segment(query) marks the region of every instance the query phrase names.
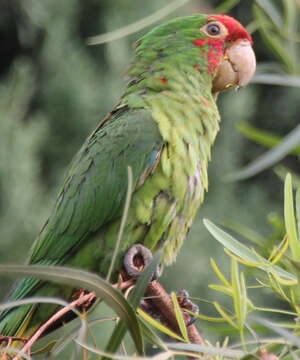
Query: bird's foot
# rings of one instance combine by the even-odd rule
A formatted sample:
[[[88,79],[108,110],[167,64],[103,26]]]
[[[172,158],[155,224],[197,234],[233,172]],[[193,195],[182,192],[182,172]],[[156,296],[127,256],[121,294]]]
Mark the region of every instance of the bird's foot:
[[[184,288],[183,290],[177,291],[176,296],[177,294],[177,299],[179,304],[182,309],[186,309],[192,311],[192,312],[197,314],[199,313],[199,309],[198,305],[194,304],[189,298],[189,294]],[[197,319],[197,317],[193,316],[192,315],[189,321],[186,325],[187,326],[189,326],[193,324]]]
[[[128,275],[132,278],[136,278],[141,275],[146,266],[150,264],[153,258],[152,252],[144,246],[140,244],[135,244],[128,249],[124,257],[123,261],[124,267]],[[161,268],[162,267],[158,266],[155,271],[153,275],[152,280],[156,280],[161,274]]]

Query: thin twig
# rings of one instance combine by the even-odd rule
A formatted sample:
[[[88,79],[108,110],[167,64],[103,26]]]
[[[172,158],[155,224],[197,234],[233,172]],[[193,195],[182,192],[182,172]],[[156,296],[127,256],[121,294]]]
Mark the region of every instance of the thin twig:
[[[128,174],[128,183],[126,196],[123,214],[122,215],[121,222],[115,247],[112,257],[111,263],[107,274],[106,280],[109,282],[114,268],[115,263],[122,239],[129,212],[129,211],[133,189],[133,175],[131,166],[128,166],[127,170]]]
[[[79,298],[63,308],[56,313],[38,329],[35,333],[28,341],[24,346],[21,351],[24,353],[29,353],[32,346],[41,336],[46,330],[47,328],[61,318],[67,313],[73,309],[74,308],[80,306],[86,302],[90,302],[94,300],[96,296],[94,292],[84,295],[79,297]],[[12,359],[15,360],[19,360],[20,356],[18,354]]]

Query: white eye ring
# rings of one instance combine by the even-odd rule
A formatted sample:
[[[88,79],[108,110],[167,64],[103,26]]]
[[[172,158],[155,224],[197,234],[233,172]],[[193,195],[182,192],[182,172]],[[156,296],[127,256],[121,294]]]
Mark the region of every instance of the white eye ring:
[[[221,23],[218,21],[211,21],[203,26],[200,30],[201,31],[208,36],[208,37],[217,39],[220,38],[226,38],[227,34],[228,36],[228,31],[225,25]]]
[[[221,28],[220,28],[219,24],[215,23],[209,23],[206,27],[206,32],[211,36],[219,36],[221,32]]]

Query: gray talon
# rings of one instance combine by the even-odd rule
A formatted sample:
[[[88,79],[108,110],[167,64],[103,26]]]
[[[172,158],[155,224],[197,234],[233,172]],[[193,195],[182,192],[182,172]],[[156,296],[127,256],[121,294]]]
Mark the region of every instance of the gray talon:
[[[136,244],[129,248],[124,257],[123,261],[125,269],[127,273],[130,277],[138,277],[144,269],[146,266],[150,264],[153,258],[151,251],[147,248],[140,244]]]

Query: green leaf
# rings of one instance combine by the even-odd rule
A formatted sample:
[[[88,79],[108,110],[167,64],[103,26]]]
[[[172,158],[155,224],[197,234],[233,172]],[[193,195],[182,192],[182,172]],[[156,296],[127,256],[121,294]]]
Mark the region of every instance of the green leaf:
[[[279,145],[282,140],[282,137],[263,130],[257,128],[245,122],[241,123],[238,123],[236,126],[239,132],[249,139],[257,143],[258,144],[271,148],[276,146]],[[300,146],[298,146],[291,150],[289,154],[298,155],[300,155]]]
[[[279,359],[281,360],[298,360],[300,356],[300,350],[294,350],[294,351],[290,349],[290,350],[287,355],[284,356]]]
[[[176,294],[173,292],[172,291],[171,296],[172,301],[174,308],[174,310],[177,322],[182,336],[186,342],[189,342],[189,340],[186,326],[182,311],[179,305]]]
[[[272,85],[285,86],[296,87],[300,87],[300,77],[295,75],[287,75],[268,73],[263,73],[261,74],[257,74],[252,78],[251,82],[254,83]]]
[[[138,313],[145,321],[151,325],[156,329],[162,332],[170,337],[178,340],[184,342],[185,340],[177,334],[171,330],[167,327],[162,324],[158,321],[153,318],[141,309],[138,309]]]
[[[31,355],[36,355],[44,353],[49,353],[53,348],[57,344],[58,340],[53,340],[51,341],[42,347],[32,352],[31,351]]]
[[[295,1],[291,1],[285,0],[283,3],[285,19],[285,23],[283,27],[286,33],[287,44],[287,48],[289,56],[292,60],[293,58],[294,68],[294,72],[297,72],[297,60],[298,62],[297,56],[297,52],[296,43],[294,40],[296,36],[295,35],[297,34],[298,16],[297,5]]]
[[[292,179],[290,174],[287,174],[285,182],[284,191],[284,215],[286,231],[288,237],[290,249],[292,254],[292,259],[300,262],[300,243],[298,239],[297,232],[295,215],[294,208],[293,198]]]
[[[22,359],[28,360],[32,360],[32,357],[29,355],[23,352],[20,348],[9,346],[4,346],[6,347],[1,347],[1,351],[0,355],[4,354],[4,355],[2,356],[6,356],[5,354],[8,353],[9,353],[10,355],[15,354],[19,357],[14,357],[18,359],[21,357]],[[2,359],[6,360],[5,357]]]
[[[300,348],[300,340],[299,336],[295,335],[291,332],[285,329],[280,327],[269,321],[265,319],[259,318],[255,316],[255,318],[253,315],[253,319],[257,322],[272,330],[281,336],[285,339],[286,339],[288,343],[295,345],[299,348]]]
[[[195,313],[187,309],[184,311],[186,311],[191,315],[196,318],[200,318],[198,319],[203,320],[211,322],[226,322],[226,320],[222,317],[215,317],[207,316],[203,314],[197,313]]]
[[[56,345],[55,346],[51,351],[49,355],[49,359],[55,358],[57,356],[64,350],[69,343],[75,339],[82,325],[77,325],[65,336],[58,340]],[[100,317],[102,318],[98,318],[91,320],[87,321],[87,326],[89,329],[89,332],[93,326],[100,323],[107,322],[116,321],[118,317]]]
[[[235,239],[235,238],[224,231],[207,219],[204,219],[204,224],[208,230],[213,236],[216,240],[220,242],[223,246],[229,250],[238,257],[242,259],[251,265],[256,266],[261,269],[278,277],[291,281],[295,282],[297,281],[297,277],[276,265],[274,265],[262,257],[257,254],[254,250],[250,249]]]
[[[70,304],[65,301],[59,298],[53,297],[48,297],[44,296],[46,297],[29,297],[25,299],[13,301],[9,301],[3,304],[0,304],[0,311],[6,310],[11,308],[29,304],[45,303],[46,304],[55,304],[63,306],[67,306]],[[77,310],[75,309],[71,310],[74,311],[79,317],[80,313],[78,310]]]
[[[246,318],[247,312],[247,299],[244,280],[243,277],[240,279],[237,262],[233,259],[232,258],[231,266],[232,292],[234,307],[237,320],[237,323],[239,327],[240,331],[242,331],[244,327],[244,323]]]
[[[143,344],[137,318],[135,312],[131,306],[126,300],[123,295],[110,284],[97,275],[85,271],[72,268],[55,266],[29,265],[5,265],[0,265],[0,273],[7,275],[12,275],[20,277],[31,276],[46,280],[90,290],[95,292],[97,296],[103,300],[106,304],[114,310],[119,317],[125,321],[130,332],[138,352],[143,353]]]
[[[284,45],[286,41],[285,39],[283,40],[278,34],[278,28],[277,31],[273,23],[265,13],[260,7],[254,4],[253,7],[253,12],[261,34],[263,39],[274,55],[276,55],[279,59],[286,67],[289,73],[293,73],[294,69],[294,59],[293,59],[287,55],[287,50]]]
[[[251,163],[244,168],[226,176],[226,180],[233,181],[244,179],[251,177],[266,169],[275,164],[285,157],[287,154],[298,146],[300,142],[300,125],[298,125],[286,136],[284,138],[279,145],[272,149],[266,152],[262,155],[258,157]]]
[[[166,351],[168,350],[166,346],[162,340],[160,338],[151,328],[145,320],[140,316],[139,319],[141,328],[143,335],[147,338],[150,343]]]
[[[281,15],[277,8],[274,5],[272,1],[268,0],[256,0],[256,3],[264,10],[265,14],[267,14],[270,20],[273,22],[274,26],[279,27],[277,28],[281,29],[283,25],[283,20]]]
[[[300,233],[300,187],[299,187],[296,193],[296,216],[297,224],[298,236]]]
[[[230,288],[230,284],[221,271],[218,266],[216,262],[211,257],[210,262],[212,267],[216,275],[219,279],[224,285],[225,287]]]
[[[227,1],[223,1],[216,9],[216,13],[218,13],[222,14],[226,13],[237,5],[240,1],[241,0],[225,0]]]
[[[161,258],[162,252],[158,251],[153,258],[151,262],[145,269],[139,277],[135,287],[130,296],[129,301],[135,309],[139,306],[142,296],[144,296],[145,291],[153,276],[157,268]]]
[[[282,165],[278,165],[274,167],[274,171],[277,176],[284,182],[287,174],[290,173],[292,177],[293,181],[293,183],[292,184],[294,189],[296,190],[300,188],[300,177],[297,173],[286,167]]]
[[[220,292],[224,294],[232,297],[232,291],[231,287],[227,287],[222,285],[214,284],[210,284],[209,287],[210,288],[216,291]]]
[[[205,345],[201,345],[182,343],[165,343],[169,349],[177,350],[182,351],[188,351],[210,355],[218,355],[230,358],[236,358],[238,359],[247,354],[246,352],[240,350],[220,349],[221,348]]]
[[[266,242],[266,238],[261,235],[256,231],[240,223],[239,223],[233,219],[226,219],[226,223],[224,223],[224,227],[227,229],[232,231],[239,235],[240,235],[247,240],[251,242],[260,247],[264,247],[264,246]]]
[[[133,308],[137,308],[143,295],[148,285],[151,280],[160,260],[161,253],[160,252],[155,255],[152,261],[145,269],[141,274],[138,279],[137,283],[130,297],[129,301],[133,307]],[[126,333],[128,327],[125,321],[120,321],[117,325],[111,336],[106,349],[106,353],[115,353],[118,349]]]
[[[237,324],[233,321],[232,317],[228,314],[227,313],[218,302],[215,302],[213,303],[216,309],[223,318],[234,328],[239,330],[239,328]]]

